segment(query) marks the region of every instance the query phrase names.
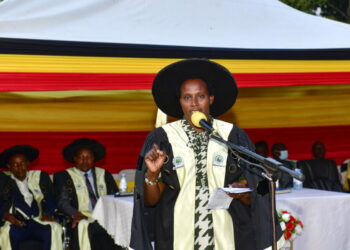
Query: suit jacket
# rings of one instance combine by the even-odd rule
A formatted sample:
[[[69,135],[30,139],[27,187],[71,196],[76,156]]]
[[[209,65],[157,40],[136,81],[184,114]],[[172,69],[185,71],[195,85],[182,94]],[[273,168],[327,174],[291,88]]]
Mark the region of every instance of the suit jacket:
[[[65,170],[54,174],[54,187],[56,195],[56,199],[59,210],[70,216],[79,211],[78,210],[78,199],[75,187],[72,179],[68,172]],[[118,188],[113,177],[109,172],[105,170],[105,182],[107,189],[107,194],[113,194],[118,192]],[[92,169],[94,181],[95,190],[97,190],[96,181],[96,177],[95,168],[93,167]],[[97,193],[96,195],[98,199],[99,198]]]
[[[12,178],[8,177],[4,178],[5,177],[1,178],[6,181],[2,185],[3,187],[0,191],[1,192],[0,203],[0,217],[1,219],[4,213],[9,213],[11,206],[19,208],[25,213],[29,216],[39,216],[39,211],[38,202],[34,199],[30,207],[25,201],[23,196],[18,187],[16,183]],[[56,209],[56,205],[54,199],[53,185],[48,174],[40,170],[40,178],[39,185],[44,197],[40,204],[42,208],[42,213],[53,215]]]

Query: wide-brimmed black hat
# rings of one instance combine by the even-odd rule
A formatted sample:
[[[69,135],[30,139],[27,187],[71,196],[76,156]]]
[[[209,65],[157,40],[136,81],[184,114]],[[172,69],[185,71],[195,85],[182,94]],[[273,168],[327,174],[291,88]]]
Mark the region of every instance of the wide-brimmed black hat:
[[[81,138],[75,140],[64,148],[62,152],[63,157],[68,161],[75,164],[74,159],[74,158],[76,154],[80,149],[85,148],[89,149],[90,150],[94,153],[94,160],[95,162],[101,160],[105,155],[105,147],[100,143],[95,140],[87,138]]]
[[[11,156],[18,154],[22,154],[26,156],[27,160],[31,162],[35,160],[39,155],[39,150],[36,148],[30,145],[16,145],[9,148],[7,148],[1,153],[0,160],[0,166],[3,168],[7,168],[7,164]]]
[[[214,101],[210,107],[210,113],[214,118],[224,113],[232,107],[236,100],[238,92],[237,86],[231,72],[221,65],[207,59],[185,59],[171,64],[162,69],[156,76],[153,82],[152,93],[157,106],[166,114],[174,117],[181,118],[183,117],[183,112],[179,101],[181,84],[186,80],[198,78],[202,80],[206,83],[210,94],[215,96]]]

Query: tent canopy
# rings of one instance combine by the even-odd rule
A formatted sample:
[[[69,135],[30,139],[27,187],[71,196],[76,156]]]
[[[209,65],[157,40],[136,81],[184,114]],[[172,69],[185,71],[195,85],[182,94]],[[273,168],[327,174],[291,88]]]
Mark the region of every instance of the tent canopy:
[[[29,1],[11,0],[6,0],[0,3],[0,37],[26,38],[37,39],[138,44],[189,46],[230,48],[297,49],[328,48],[350,48],[350,30],[349,25],[300,12],[276,0],[194,0],[190,1],[182,0],[175,1],[153,0],[98,0],[74,0],[70,1],[52,0],[33,0]]]

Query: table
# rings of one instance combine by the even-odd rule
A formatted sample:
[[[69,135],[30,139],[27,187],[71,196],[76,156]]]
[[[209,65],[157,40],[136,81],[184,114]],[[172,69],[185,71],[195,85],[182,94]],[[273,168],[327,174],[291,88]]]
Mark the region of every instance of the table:
[[[276,206],[277,210],[282,209],[290,211],[295,216],[299,218],[304,224],[304,229],[301,235],[296,237],[294,241],[294,250],[311,250],[315,249],[320,250],[346,250],[350,249],[349,225],[350,225],[350,194],[311,189],[304,189],[300,191],[292,191],[291,193],[279,194],[276,195]],[[131,234],[131,227],[133,203],[133,197],[119,197],[115,198],[112,194],[100,198],[97,203],[92,216],[101,224],[114,239],[116,244],[126,247],[129,245]]]
[[[114,195],[106,195],[101,197],[100,197],[96,204],[93,212],[92,217],[97,220],[100,225],[106,229],[107,233],[113,237],[115,243],[123,247],[129,247],[130,240],[131,236],[131,226],[133,210],[133,196],[118,197],[114,197]]]
[[[320,250],[345,250],[350,249],[349,227],[350,223],[350,194],[312,189],[307,189],[305,188],[299,192],[294,190],[290,193],[276,195],[276,206],[277,210],[284,209],[289,211],[303,222],[304,228],[302,234],[296,237],[293,244],[295,250],[311,250],[315,249]]]

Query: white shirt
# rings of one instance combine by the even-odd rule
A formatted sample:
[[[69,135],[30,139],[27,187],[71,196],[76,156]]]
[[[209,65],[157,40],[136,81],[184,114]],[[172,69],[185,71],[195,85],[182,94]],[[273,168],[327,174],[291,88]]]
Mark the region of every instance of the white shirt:
[[[11,174],[11,178],[15,180],[16,184],[24,198],[25,202],[27,203],[30,208],[33,201],[33,196],[31,192],[29,191],[28,184],[28,177],[27,177],[22,181],[18,180],[13,174]]]

